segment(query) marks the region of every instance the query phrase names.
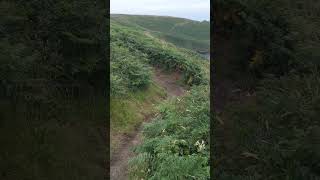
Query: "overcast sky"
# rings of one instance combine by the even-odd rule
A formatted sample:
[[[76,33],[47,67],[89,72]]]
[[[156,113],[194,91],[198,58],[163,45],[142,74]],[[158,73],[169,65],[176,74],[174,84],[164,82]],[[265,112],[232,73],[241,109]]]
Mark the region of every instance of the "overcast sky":
[[[168,16],[181,17],[200,21],[205,20],[210,20],[210,0],[110,0],[110,8],[111,14],[126,14],[149,15],[159,15]]]

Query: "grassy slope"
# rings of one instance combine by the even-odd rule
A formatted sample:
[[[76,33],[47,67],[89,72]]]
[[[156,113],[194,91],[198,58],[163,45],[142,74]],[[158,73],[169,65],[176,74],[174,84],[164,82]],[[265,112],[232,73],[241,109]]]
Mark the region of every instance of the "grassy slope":
[[[209,179],[209,168],[208,164],[209,152],[209,106],[209,88],[206,84],[205,86],[195,86],[184,96],[161,103],[158,107],[159,113],[154,120],[149,123],[145,124],[143,131],[144,139],[143,143],[136,148],[137,156],[129,161],[130,169],[129,168],[131,179]]]
[[[151,55],[144,51],[151,48],[155,52],[159,52],[159,55],[165,54],[171,56],[167,58],[175,58],[170,62],[174,62],[176,66],[183,67],[182,71],[189,80],[190,73],[192,77],[194,67],[199,67],[199,71],[204,72],[204,73],[194,74],[205,79],[209,79],[209,64],[207,61],[203,61],[201,57],[195,53],[189,50],[175,47],[173,44],[166,42],[155,37],[151,37],[146,34],[144,29],[133,24],[127,24],[122,22],[116,21],[112,17],[111,22],[111,40],[116,46],[120,46],[130,51],[130,56],[137,57],[134,59],[145,63],[142,57],[146,56],[148,60],[147,61],[152,64],[154,60],[151,60]],[[137,126],[143,122],[145,116],[154,113],[155,109],[154,105],[159,103],[165,96],[165,92],[159,87],[153,83],[147,89],[135,91],[128,90],[126,96],[127,97],[111,96],[111,156],[120,144],[119,136],[128,135],[132,134],[135,130]],[[168,65],[169,60],[161,59],[156,62],[169,70],[176,70],[175,67]]]
[[[179,48],[173,44],[160,39],[153,36],[149,36],[146,32],[138,28],[134,28],[131,26],[126,26],[111,19],[111,42],[123,47],[131,51],[134,55],[147,63],[151,64],[155,66],[159,66],[165,69],[175,71],[179,70],[184,77],[185,82],[189,85],[198,84],[209,81],[209,62],[204,60],[204,58],[194,51],[183,48]]]
[[[138,25],[132,21],[120,22],[113,17],[111,20],[111,42],[115,46],[114,51],[118,46],[129,50],[130,54],[136,57],[135,60],[165,69],[169,71],[179,71],[183,76],[183,83],[192,87],[185,97],[171,101],[159,103],[157,96],[160,94],[151,92],[152,96],[147,94],[151,93],[143,90],[138,91],[140,95],[146,97],[143,99],[136,99],[137,94],[134,92],[130,98],[112,101],[111,119],[112,129],[120,134],[124,134],[134,130],[136,126],[143,121],[143,113],[138,111],[143,108],[148,114],[155,110],[153,105],[171,107],[167,116],[164,111],[159,110],[158,119],[161,115],[162,118],[147,124],[155,128],[152,132],[157,133],[163,131],[157,127],[165,127],[168,131],[166,136],[157,136],[156,140],[146,134],[147,129],[143,129],[144,141],[140,148],[151,145],[151,149],[155,148],[160,150],[153,153],[147,152],[142,149],[137,152],[138,156],[130,161],[131,163],[130,172],[140,179],[147,179],[151,177],[166,177],[169,179],[194,177],[198,179],[206,179],[208,176],[208,142],[209,124],[208,107],[209,98],[208,94],[209,66],[209,61],[204,61],[202,57],[198,54],[191,50],[176,47],[175,45],[163,39],[158,38],[154,33]],[[168,31],[170,26],[164,24],[168,21],[174,24],[181,23],[180,18],[154,17],[155,19],[146,24],[150,28],[162,28],[161,31]],[[180,157],[171,150],[171,143],[175,143],[173,148],[182,153]],[[157,171],[152,171],[148,174],[142,173],[148,169],[157,169]],[[117,143],[116,136],[113,136],[113,145],[115,147]],[[197,142],[205,146],[205,150],[198,147]],[[170,158],[166,160],[161,160],[161,154]],[[185,145],[175,144],[177,139]],[[124,61],[129,58],[124,57],[117,60]],[[149,161],[144,158],[144,154],[148,154]],[[190,131],[184,131],[183,128],[190,129]],[[113,54],[116,59],[120,56]],[[147,143],[154,140],[153,144]],[[168,142],[170,147],[165,146]]]
[[[207,21],[200,22],[187,19],[171,17],[160,16],[130,15],[116,15],[111,15],[111,19],[119,23],[128,27],[132,27],[149,32],[153,35],[161,39],[165,40],[174,44],[177,46],[198,51],[209,52],[210,36],[210,23]]]
[[[166,94],[163,89],[154,84],[153,84],[145,90],[134,92],[130,92],[127,98],[111,97],[110,103],[111,125],[111,156],[118,147],[121,139],[117,138],[122,135],[131,135],[141,123],[145,120],[145,116],[152,115],[155,111],[155,104],[159,103],[164,97],[165,99]]]

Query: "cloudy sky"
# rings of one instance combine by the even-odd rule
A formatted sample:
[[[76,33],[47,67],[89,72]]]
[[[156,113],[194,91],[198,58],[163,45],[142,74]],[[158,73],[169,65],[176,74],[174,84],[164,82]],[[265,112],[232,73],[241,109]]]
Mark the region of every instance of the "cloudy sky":
[[[111,14],[126,14],[149,15],[159,15],[170,16],[181,17],[200,21],[205,20],[210,20],[210,0],[110,0],[110,8]]]

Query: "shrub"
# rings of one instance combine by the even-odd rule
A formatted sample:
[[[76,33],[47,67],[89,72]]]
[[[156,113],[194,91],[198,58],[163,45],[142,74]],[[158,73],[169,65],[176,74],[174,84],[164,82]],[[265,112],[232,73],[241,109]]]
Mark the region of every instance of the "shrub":
[[[119,46],[127,48],[130,52],[136,55],[141,54],[151,65],[159,66],[165,69],[175,71],[181,71],[184,76],[185,83],[192,85],[196,85],[208,83],[208,75],[204,69],[208,64],[207,62],[202,60],[201,57],[185,49],[180,49],[176,47],[169,43],[166,43],[160,40],[146,35],[138,31],[124,27],[114,23],[112,26],[111,37],[111,41]]]
[[[306,75],[299,75],[293,74],[284,77],[267,79],[262,82],[257,92],[256,101],[231,106],[228,111],[228,117],[230,121],[234,122],[233,135],[238,145],[239,153],[233,157],[229,155],[229,166],[236,169],[246,169],[246,171],[241,171],[240,176],[249,177],[254,173],[258,179],[268,180],[285,179],[295,180],[302,179],[316,179],[320,178],[320,158],[319,154],[320,150],[319,139],[320,139],[319,122],[320,110],[319,106],[320,98],[320,76],[319,72],[315,71]],[[247,152],[246,160],[238,162],[237,158],[240,158],[242,152]],[[220,171],[230,175],[240,175],[225,171]],[[226,166],[222,162],[221,167]]]
[[[133,54],[128,51],[128,49],[112,44],[111,47],[111,94],[116,95],[123,95],[129,90],[137,90],[145,88],[150,84],[151,78],[151,71],[149,67],[140,59],[138,59],[142,57],[137,57]]]
[[[144,126],[143,134],[145,138],[143,144],[137,147],[136,152],[140,154],[130,161],[130,170],[132,178],[139,178],[158,179],[161,177],[167,177],[170,179],[182,178],[189,179],[207,179],[209,176],[209,166],[208,162],[209,156],[209,118],[210,114],[209,107],[209,90],[207,86],[196,86],[188,93],[191,93],[180,99],[170,100],[166,102],[159,107],[160,113],[152,122]]]

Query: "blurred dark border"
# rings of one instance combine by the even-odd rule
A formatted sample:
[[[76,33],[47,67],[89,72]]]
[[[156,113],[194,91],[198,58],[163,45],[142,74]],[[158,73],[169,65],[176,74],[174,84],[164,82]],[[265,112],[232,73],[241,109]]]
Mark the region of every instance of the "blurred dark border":
[[[31,179],[36,180],[55,180],[108,179],[109,175],[109,59],[109,13],[110,2],[102,0],[48,0],[44,1],[32,0],[27,1],[13,0],[13,1],[0,1],[0,141],[0,179],[5,180]]]
[[[212,79],[214,78],[214,72],[215,67],[213,62],[214,50],[213,32],[214,30],[214,21],[213,12],[214,0],[210,0],[210,113],[210,137],[210,174],[211,180],[213,176],[214,178],[214,166],[213,168],[212,163],[214,160],[213,153],[214,155],[214,142],[213,137],[214,137],[213,133],[214,119],[213,115],[214,113],[214,108],[213,110],[214,102],[214,88]]]

